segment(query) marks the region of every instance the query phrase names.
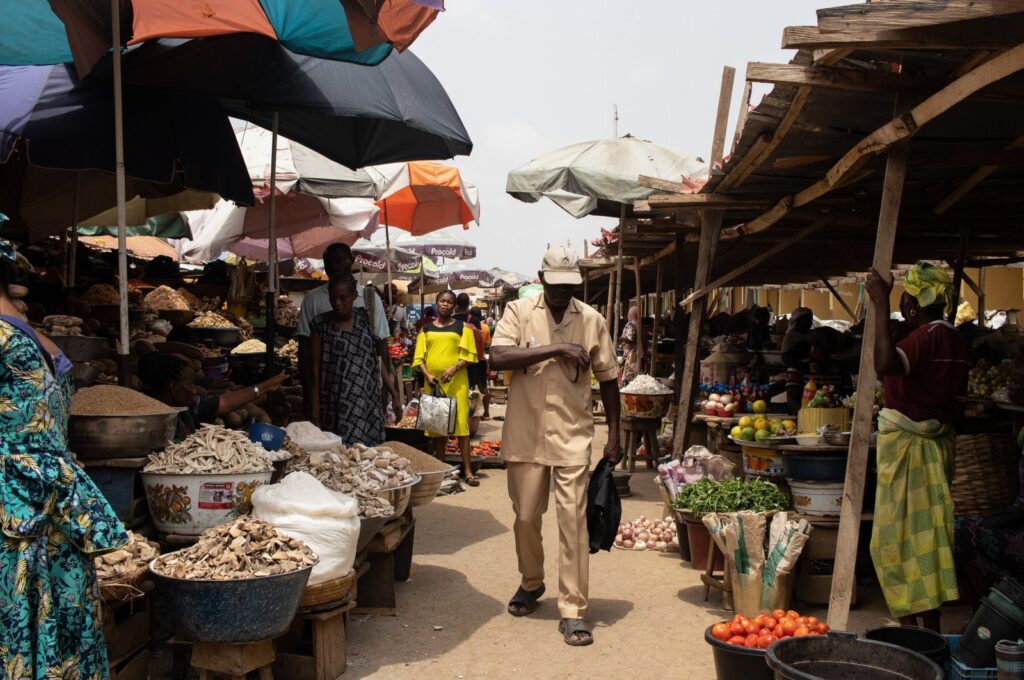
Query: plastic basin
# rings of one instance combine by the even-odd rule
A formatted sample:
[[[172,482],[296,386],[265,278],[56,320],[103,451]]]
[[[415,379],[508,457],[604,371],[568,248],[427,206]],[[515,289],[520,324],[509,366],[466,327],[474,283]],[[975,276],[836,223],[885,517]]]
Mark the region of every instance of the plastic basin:
[[[261,485],[270,482],[273,472],[191,475],[183,475],[141,472],[141,476],[151,517],[157,530],[162,533],[195,536],[236,516],[250,513],[252,509],[251,499],[253,491]]]
[[[834,516],[840,514],[844,487],[844,482],[801,481],[789,479],[790,490],[794,509],[801,514],[815,516]]]
[[[868,640],[893,644],[923,655],[934,661],[941,666],[945,665],[950,655],[950,645],[944,636],[931,630],[914,626],[886,626],[866,630],[864,637]]]
[[[857,640],[853,634],[792,638],[775,642],[767,651],[767,663],[775,672],[774,678],[781,680],[944,680],[943,670],[934,662],[922,655],[892,644],[870,641]]]
[[[210,381],[224,377],[230,372],[230,365],[226,362],[218,364],[203,366],[202,372],[205,380]]]
[[[283,444],[285,435],[285,430],[269,424],[255,422],[249,425],[248,434],[250,441],[261,444],[266,451],[276,451],[280,449]]]
[[[622,416],[640,418],[662,418],[665,414],[672,402],[673,394],[670,392],[666,394],[636,394],[620,393],[620,399],[622,411]]]
[[[313,566],[284,574],[235,580],[190,580],[165,576],[154,570],[155,559],[150,565],[150,571],[170,610],[176,626],[176,634],[184,640],[208,642],[236,643],[249,642],[275,638],[287,632],[297,611]]]
[[[717,680],[772,680],[773,674],[766,662],[767,650],[741,647],[718,640],[711,635],[712,625],[705,630],[704,639],[712,648]]]
[[[848,455],[844,454],[835,455],[831,454],[799,453],[792,453],[787,456],[788,468],[788,476],[795,480],[814,481],[841,481],[845,479],[845,473]]]

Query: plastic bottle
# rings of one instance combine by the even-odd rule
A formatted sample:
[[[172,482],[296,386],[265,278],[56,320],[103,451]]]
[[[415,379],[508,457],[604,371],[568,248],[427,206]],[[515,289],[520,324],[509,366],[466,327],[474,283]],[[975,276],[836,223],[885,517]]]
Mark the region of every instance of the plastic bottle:
[[[812,376],[805,385],[802,394],[801,404],[802,408],[808,408],[815,397],[817,392],[817,386],[813,376]]]

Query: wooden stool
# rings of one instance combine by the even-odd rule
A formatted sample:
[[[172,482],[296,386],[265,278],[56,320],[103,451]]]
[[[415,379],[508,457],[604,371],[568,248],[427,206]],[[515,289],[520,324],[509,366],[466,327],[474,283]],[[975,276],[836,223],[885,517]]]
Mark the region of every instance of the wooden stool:
[[[625,436],[624,451],[622,462],[623,468],[628,467],[629,472],[635,472],[635,464],[638,450],[642,443],[646,446],[646,461],[648,469],[654,469],[658,451],[658,444],[657,440],[661,425],[661,418],[638,418],[623,416],[620,421],[622,430]]]
[[[354,613],[393,616],[397,615],[397,597],[395,585],[396,581],[408,580],[410,574],[415,522],[410,510],[402,517],[386,524],[379,535],[372,539],[365,550],[368,571],[362,572],[357,569],[358,579],[356,589],[357,605]]]
[[[347,635],[348,613],[355,605],[354,600],[324,611],[301,613],[297,615],[288,633],[278,641],[279,655],[274,667],[280,677],[292,680],[336,680],[345,673],[347,666]]]
[[[199,671],[199,680],[213,680],[216,674],[239,680],[244,680],[249,672],[258,671],[260,680],[273,680],[272,665],[275,660],[274,644],[272,640],[262,640],[257,642],[236,644],[195,642],[193,646],[191,662],[192,667]]]
[[[730,560],[728,556],[724,556],[723,576],[719,578],[714,575],[714,570],[718,549],[716,544],[712,538],[709,548],[707,565],[705,573],[701,575],[701,579],[704,584],[704,600],[707,601],[711,588],[721,590],[723,595],[723,609],[727,611],[733,611],[733,603],[731,577]]]

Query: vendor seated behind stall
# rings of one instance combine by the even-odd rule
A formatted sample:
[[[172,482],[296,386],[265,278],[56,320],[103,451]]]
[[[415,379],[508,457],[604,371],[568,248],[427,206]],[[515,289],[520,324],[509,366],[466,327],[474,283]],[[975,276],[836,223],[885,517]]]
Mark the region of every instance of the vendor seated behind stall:
[[[180,441],[196,431],[200,424],[211,423],[216,419],[252,403],[262,395],[277,390],[287,377],[284,373],[268,379],[254,386],[210,396],[198,394],[194,385],[196,374],[188,362],[177,356],[155,351],[143,356],[139,362],[139,374],[148,395],[170,406],[187,409],[179,415],[175,433],[175,441]]]

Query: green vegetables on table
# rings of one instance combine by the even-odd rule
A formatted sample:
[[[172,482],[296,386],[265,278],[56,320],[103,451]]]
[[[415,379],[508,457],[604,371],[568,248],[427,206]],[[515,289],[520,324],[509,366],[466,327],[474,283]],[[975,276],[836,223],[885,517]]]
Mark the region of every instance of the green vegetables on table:
[[[705,478],[683,487],[677,496],[674,505],[675,509],[687,509],[697,514],[747,511],[764,512],[786,509],[789,505],[789,498],[773,483],[757,478],[747,482],[741,479],[731,479],[716,481]]]

